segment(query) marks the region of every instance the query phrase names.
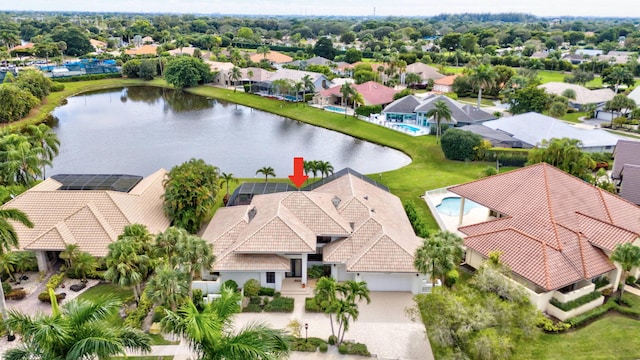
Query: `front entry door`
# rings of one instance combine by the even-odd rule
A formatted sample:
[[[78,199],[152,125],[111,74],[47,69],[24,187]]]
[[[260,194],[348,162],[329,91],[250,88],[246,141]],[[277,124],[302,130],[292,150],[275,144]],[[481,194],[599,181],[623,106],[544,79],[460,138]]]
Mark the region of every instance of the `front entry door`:
[[[291,272],[287,273],[287,277],[291,277],[298,278],[302,276],[302,259],[291,259]]]

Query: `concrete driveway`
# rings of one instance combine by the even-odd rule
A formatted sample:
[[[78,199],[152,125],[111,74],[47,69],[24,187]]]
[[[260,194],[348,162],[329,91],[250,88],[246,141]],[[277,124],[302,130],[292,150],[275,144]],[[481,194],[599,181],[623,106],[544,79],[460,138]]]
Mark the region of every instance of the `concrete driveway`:
[[[412,294],[397,292],[371,292],[371,304],[362,301],[359,305],[360,315],[357,321],[351,325],[345,336],[345,340],[352,340],[366,344],[370,352],[382,359],[417,359],[426,360],[433,359],[431,348],[425,333],[424,325],[420,322],[412,322],[405,313],[405,309],[414,305]],[[301,335],[305,336],[304,323],[308,324],[308,336],[326,339],[331,335],[331,330],[328,316],[316,313],[305,313],[304,308],[304,296],[293,296],[295,300],[294,312],[289,314],[273,313],[242,313],[237,315],[235,325],[239,328],[253,322],[264,322],[276,328],[286,328],[290,321],[295,319],[303,325]],[[329,359],[363,359],[360,357],[347,357],[332,353],[323,354],[319,353],[309,354],[294,352],[290,358],[296,360]]]

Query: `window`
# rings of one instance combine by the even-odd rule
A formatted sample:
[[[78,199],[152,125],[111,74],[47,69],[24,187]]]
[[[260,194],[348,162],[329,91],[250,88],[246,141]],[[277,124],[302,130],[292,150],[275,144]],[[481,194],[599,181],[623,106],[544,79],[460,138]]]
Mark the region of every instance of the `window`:
[[[266,283],[271,284],[275,284],[275,272],[266,272]]]

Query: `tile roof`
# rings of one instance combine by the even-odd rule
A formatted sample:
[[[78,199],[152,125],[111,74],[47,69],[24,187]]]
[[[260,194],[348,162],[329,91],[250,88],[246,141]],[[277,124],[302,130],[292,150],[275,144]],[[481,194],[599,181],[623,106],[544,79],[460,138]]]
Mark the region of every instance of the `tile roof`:
[[[435,80],[434,83],[436,85],[452,86],[454,82],[454,80],[460,75],[449,75],[451,76],[446,76],[442,78]]]
[[[612,251],[618,243],[634,241],[640,232],[640,208],[621,198],[565,173],[548,164],[542,163],[449,188],[450,191],[496,211],[507,217],[461,227],[457,229],[466,235],[465,246],[487,256],[490,251],[499,250],[504,253],[502,260],[517,274],[548,290],[554,290],[584,279],[589,279],[614,269],[603,250]]]
[[[20,249],[39,250],[63,250],[66,244],[78,244],[81,251],[86,251],[95,256],[106,256],[108,244],[115,241],[126,225],[137,223],[145,224],[152,233],[163,231],[169,226],[169,221],[164,214],[161,195],[165,192],[162,183],[166,171],[162,169],[140,181],[129,193],[101,190],[58,190],[62,184],[50,178],[30,189],[1,207],[18,209],[26,213],[35,226],[31,230],[18,223],[13,224],[20,240]]]
[[[156,55],[157,53],[157,46],[153,45],[143,45],[143,46],[136,48],[129,49],[125,51],[126,54],[135,56],[136,55]]]
[[[432,79],[437,80],[445,77],[446,76],[438,72],[438,69],[423,63],[419,62],[412,63],[414,64],[407,65],[405,73],[414,73],[419,75],[424,80]]]
[[[382,84],[377,83],[373,81],[369,81],[362,84],[351,84],[351,87],[356,89],[356,91],[362,95],[367,105],[373,105],[388,104],[393,102],[393,96],[397,91]],[[342,95],[340,91],[341,86],[335,86],[321,91],[320,95],[324,97],[336,96],[341,97]]]
[[[271,50],[267,55],[266,53],[266,58],[269,62],[276,63],[286,63],[290,62],[294,59],[280,52]],[[253,53],[250,57],[251,61],[258,63],[264,59],[265,59],[265,55],[258,53]]]
[[[622,181],[619,195],[624,198],[636,204],[640,204],[640,165],[632,165],[626,164],[621,174],[625,179]]]
[[[611,89],[601,89],[591,90],[585,87],[576,84],[572,84],[561,82],[550,82],[538,86],[539,88],[543,88],[547,92],[552,94],[561,95],[568,89],[570,89],[574,91],[576,95],[575,99],[568,100],[573,103],[582,105],[596,103],[603,103],[607,101],[612,100],[615,94]]]
[[[416,107],[420,105],[421,101],[416,96],[410,95],[401,98],[393,102],[384,108],[383,113],[404,113],[409,114],[413,113]]]
[[[619,179],[621,178],[620,174],[622,170],[627,164],[634,165],[640,165],[640,141],[624,140],[620,139],[617,143],[615,149],[613,153],[614,158],[614,162],[611,177],[614,179]]]
[[[229,207],[218,210],[203,232],[202,237],[212,243],[218,259],[214,265],[216,271],[227,271],[244,269],[240,263],[245,262],[246,269],[266,271],[279,271],[283,268],[280,263],[273,259],[260,265],[253,263],[252,256],[256,254],[315,253],[317,236],[330,236],[339,239],[325,245],[323,251],[324,262],[348,263],[348,271],[403,272],[413,272],[412,256],[421,241],[414,233],[398,197],[346,171],[343,175],[309,191],[293,191],[254,195],[250,205]],[[244,257],[233,257],[242,253]]]

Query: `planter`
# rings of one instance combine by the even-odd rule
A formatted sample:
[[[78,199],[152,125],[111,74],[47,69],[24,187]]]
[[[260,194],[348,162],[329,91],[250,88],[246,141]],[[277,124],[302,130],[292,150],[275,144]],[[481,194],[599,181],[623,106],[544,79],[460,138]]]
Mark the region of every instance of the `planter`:
[[[306,284],[304,283],[302,283],[302,288],[305,288],[306,286]]]

